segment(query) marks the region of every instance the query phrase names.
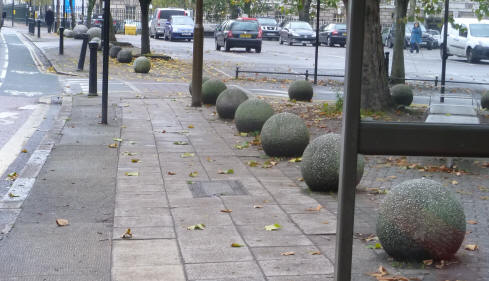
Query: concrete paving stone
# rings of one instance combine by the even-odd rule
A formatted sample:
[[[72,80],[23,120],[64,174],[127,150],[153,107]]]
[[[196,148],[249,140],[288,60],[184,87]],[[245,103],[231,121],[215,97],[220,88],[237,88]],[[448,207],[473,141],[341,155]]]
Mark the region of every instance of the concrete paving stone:
[[[208,208],[213,210],[212,211],[216,210],[219,211],[224,208],[224,206],[220,198],[216,197],[208,197],[204,198],[195,198],[189,199],[185,198],[172,200],[171,208],[181,208],[182,210],[188,207],[204,208]]]
[[[473,106],[461,105],[436,104],[432,104],[430,107],[430,114],[443,114],[462,115],[473,116],[477,116],[476,110]]]
[[[231,225],[233,224],[228,214],[220,212],[224,207],[203,207],[173,207],[171,210],[175,220],[175,227],[186,227],[191,225],[200,224],[204,224],[207,226],[220,226]]]
[[[115,208],[115,216],[123,217],[124,216],[136,216],[134,217],[143,216],[155,216],[170,215],[170,212],[168,207],[147,207],[143,205],[137,205],[133,206],[128,206],[125,208]]]
[[[119,240],[113,241],[112,254],[112,267],[125,267],[148,266],[176,265],[180,265],[180,259],[176,239],[153,239],[151,240]]]
[[[131,202],[131,200],[152,200],[156,199],[160,200],[166,200],[166,195],[161,189],[160,191],[144,192],[117,192],[115,200],[117,204],[118,201],[127,201]]]
[[[275,221],[283,223],[286,222],[291,222],[289,218],[278,205],[272,205],[266,204],[261,208],[254,208],[253,206],[239,207],[236,206],[230,214],[233,220],[235,225],[248,225],[257,224],[262,225],[267,223],[270,221]]]
[[[148,208],[168,208],[168,204],[166,198],[161,194],[160,196],[152,198],[147,199],[143,199],[135,197],[131,199],[122,199],[116,200],[116,208],[122,210],[134,208],[139,208],[143,207]]]
[[[267,279],[269,281],[333,281],[334,277],[331,275],[301,275],[299,276],[268,276]]]
[[[271,168],[262,168],[262,166],[266,160],[267,159],[262,159],[262,161],[258,161],[261,165],[258,167],[251,169],[251,171],[254,175],[254,176],[260,180],[260,181],[269,177],[285,177],[285,175],[278,169],[273,167]]]
[[[315,206],[299,204],[285,204],[280,206],[282,207],[282,208],[286,213],[291,214],[308,214],[315,213],[317,212],[316,208],[317,209],[320,204],[319,204]],[[323,208],[325,207],[321,205],[322,207]],[[319,209],[322,210],[324,210],[323,209]]]
[[[170,142],[172,143],[176,141],[187,142],[189,142],[189,146],[190,145],[190,141],[186,135],[179,133],[172,133],[165,131],[167,133],[163,133],[162,134],[163,130],[158,130],[160,131],[153,131],[154,137],[155,140],[157,145],[160,143],[166,142]],[[180,131],[184,129],[179,128]]]
[[[321,255],[315,255],[314,258],[308,258],[304,259],[298,258],[285,259],[271,260],[262,260],[258,262],[267,277],[270,276],[297,275],[309,274],[312,275],[320,275],[333,274],[334,270],[333,265],[328,259]]]
[[[187,275],[188,280],[212,280],[227,279],[240,278],[248,280],[252,280],[264,277],[260,269],[256,263],[257,262],[247,261],[245,262],[236,262],[214,263],[208,263],[186,264],[185,268]]]
[[[117,182],[118,180],[118,184],[123,185],[154,185],[162,185],[163,183],[163,179],[161,178],[161,174],[157,173],[153,173],[145,174],[143,176],[142,172],[139,176],[128,176],[124,175],[123,177],[118,177]]]
[[[319,212],[312,213],[308,214],[291,214],[290,216],[293,221],[300,227],[305,234],[336,234],[336,216],[323,209]]]
[[[175,239],[176,237],[175,232],[173,227],[134,227],[130,229],[133,236],[132,240],[160,239]],[[129,227],[115,227],[113,230],[112,240],[122,240],[122,236],[126,231]]]
[[[276,201],[280,204],[297,204],[313,206],[317,206],[318,202],[314,199],[307,195],[304,195],[300,193],[300,191],[294,194],[291,192],[287,192],[281,191],[277,193],[272,193]]]
[[[217,279],[205,279],[205,281],[265,281],[264,277],[247,277],[245,278],[235,278]],[[204,279],[198,279],[196,280],[188,280],[191,281],[204,281]]]
[[[271,196],[268,194],[264,196],[241,195],[235,196],[222,196],[221,198],[227,208],[231,209],[240,208],[252,208],[255,206],[276,205],[277,204]]]
[[[114,216],[114,227],[128,228],[141,227],[156,227],[173,226],[173,221],[171,216],[167,215],[154,215],[152,216],[145,215],[141,216]]]
[[[335,260],[336,236],[336,235],[308,235],[308,237],[320,250],[322,254],[328,258],[333,261]]]
[[[453,115],[448,116],[446,115],[431,114],[426,118],[426,123],[440,123],[461,124],[480,124],[479,118],[471,116]]]
[[[122,182],[118,182],[116,187],[117,193],[129,193],[138,194],[152,192],[162,192],[164,189],[163,183],[161,184],[156,185],[152,184],[134,183]]]
[[[9,232],[21,210],[19,209],[0,209],[0,235],[4,234]]]
[[[241,234],[245,240],[247,244],[251,247],[256,247],[289,246],[308,246],[313,244],[305,235],[301,234],[297,228],[291,224],[284,224],[280,222],[270,222],[269,224],[279,223],[282,227],[282,229],[275,231],[266,231],[264,228],[268,223],[262,226],[260,225],[238,226],[238,230]]]
[[[145,167],[136,164],[132,165],[128,165],[128,167],[119,167],[118,169],[117,176],[120,177],[126,177],[125,173],[128,172],[138,172],[140,177],[143,177],[149,174],[152,176],[158,177],[157,176],[159,173],[161,177],[161,172],[159,167],[157,166]]]
[[[155,144],[157,148],[160,153],[168,152],[172,152],[187,153],[185,152],[191,153],[195,153],[196,151],[192,145],[177,145],[172,141],[159,141]]]
[[[112,267],[112,280],[115,281],[181,281],[185,281],[185,277],[182,265],[160,265],[158,266],[140,266],[136,267],[132,266],[128,267]]]
[[[315,246],[290,246],[286,247],[256,247],[250,248],[257,260],[277,260],[281,259],[285,260],[296,259],[305,259],[314,258],[319,256],[310,254],[319,251],[319,248]],[[288,252],[294,252],[294,255],[285,256],[281,254]]]

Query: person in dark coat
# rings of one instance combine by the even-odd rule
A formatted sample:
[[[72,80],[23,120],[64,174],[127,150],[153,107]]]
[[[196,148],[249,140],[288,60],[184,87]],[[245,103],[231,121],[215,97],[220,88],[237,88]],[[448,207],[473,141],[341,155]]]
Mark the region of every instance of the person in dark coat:
[[[50,7],[46,12],[45,15],[45,22],[47,26],[48,32],[49,33],[51,33],[52,26],[54,22],[54,13]]]
[[[419,53],[419,44],[421,44],[422,40],[422,31],[420,27],[418,22],[416,22],[413,27],[411,34],[410,42],[411,46],[410,51],[412,54],[414,49],[416,50],[416,53]]]

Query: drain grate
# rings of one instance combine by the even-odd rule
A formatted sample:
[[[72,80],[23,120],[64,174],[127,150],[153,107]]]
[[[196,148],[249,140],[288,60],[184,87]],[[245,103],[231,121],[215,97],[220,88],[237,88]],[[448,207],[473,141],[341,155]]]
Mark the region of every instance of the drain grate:
[[[243,195],[248,194],[244,188],[243,184],[239,181],[235,180],[225,181],[204,181],[194,182],[188,185],[192,193],[194,198],[210,197],[217,196]]]

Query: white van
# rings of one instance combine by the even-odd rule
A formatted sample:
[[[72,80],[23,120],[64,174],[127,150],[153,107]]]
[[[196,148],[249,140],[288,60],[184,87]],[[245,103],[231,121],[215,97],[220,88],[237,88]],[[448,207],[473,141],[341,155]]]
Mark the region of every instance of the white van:
[[[179,8],[158,8],[154,11],[149,29],[150,36],[156,39],[164,35],[165,27],[169,22],[172,16],[176,15],[181,16],[188,16],[190,10],[186,10]]]
[[[463,57],[465,57],[469,63],[475,63],[483,59],[489,59],[489,20],[480,20],[473,18],[455,18],[453,23],[448,23],[447,44],[447,54]],[[441,35],[443,39],[443,29]]]

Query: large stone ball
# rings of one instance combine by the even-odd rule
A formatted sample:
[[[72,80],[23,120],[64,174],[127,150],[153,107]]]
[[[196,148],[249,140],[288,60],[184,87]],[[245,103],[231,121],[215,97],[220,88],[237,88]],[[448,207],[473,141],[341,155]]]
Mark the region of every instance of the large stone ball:
[[[235,123],[238,131],[243,132],[252,132],[261,131],[264,124],[274,113],[273,107],[266,102],[262,100],[256,99],[250,99],[240,104],[235,113]]]
[[[147,73],[149,72],[151,68],[151,64],[150,60],[147,57],[141,56],[134,61],[134,69],[136,73]]]
[[[67,38],[72,38],[74,37],[74,33],[73,31],[69,29],[65,29],[63,33],[63,36]]]
[[[81,34],[86,34],[88,30],[88,29],[85,25],[79,24],[77,25],[73,28],[73,30],[75,37],[78,36],[83,35]]]
[[[92,27],[87,30],[87,34],[89,35],[89,39],[91,40],[96,37],[101,38],[102,38],[102,32],[101,28],[97,27]]]
[[[316,191],[329,192],[338,190],[340,161],[341,136],[338,134],[325,134],[314,139],[306,148],[302,156],[302,163],[301,168],[302,176],[305,182],[311,190]],[[362,155],[359,154],[357,164],[357,184],[359,183],[363,175],[364,167],[364,160]]]
[[[391,95],[393,100],[395,104],[405,106],[410,106],[413,100],[413,92],[410,86],[403,84],[399,84],[394,86],[393,86],[391,90]]]
[[[452,258],[459,248],[464,239],[466,231],[466,220],[463,207],[450,190],[439,183],[429,179],[416,179],[406,181],[394,187],[386,196],[378,214],[376,230],[381,244],[387,253],[395,259],[402,260],[420,261],[429,259],[440,260],[446,260]]]
[[[220,118],[227,119],[234,119],[235,113],[240,104],[247,100],[248,98],[247,94],[243,91],[237,88],[228,88],[221,93],[218,97],[216,103],[216,110]]]
[[[481,107],[485,109],[489,109],[489,91],[485,93],[481,96]]]
[[[202,77],[202,84],[203,84],[211,78],[206,77]],[[190,82],[189,85],[189,91],[191,95],[192,93],[192,82]]]
[[[117,58],[118,62],[123,63],[130,63],[132,60],[132,54],[131,50],[126,50],[122,49],[124,50],[120,50],[117,56]]]
[[[275,115],[274,115],[267,120],[263,126],[261,133],[261,141],[264,152],[269,156],[284,157],[294,157],[301,156],[309,142],[309,132],[307,127],[302,119],[296,115],[291,113],[280,113]]]
[[[290,85],[290,86],[288,90],[289,98],[292,100],[307,101],[311,101],[311,100],[313,96],[313,88],[310,82],[303,80],[299,80],[294,82]]]
[[[119,46],[112,46],[109,51],[109,54],[111,58],[117,58],[118,53],[123,49]]]
[[[217,79],[209,79],[209,80],[202,84],[202,102],[205,104],[210,104],[215,105],[218,97],[227,87],[226,86],[221,80]]]

